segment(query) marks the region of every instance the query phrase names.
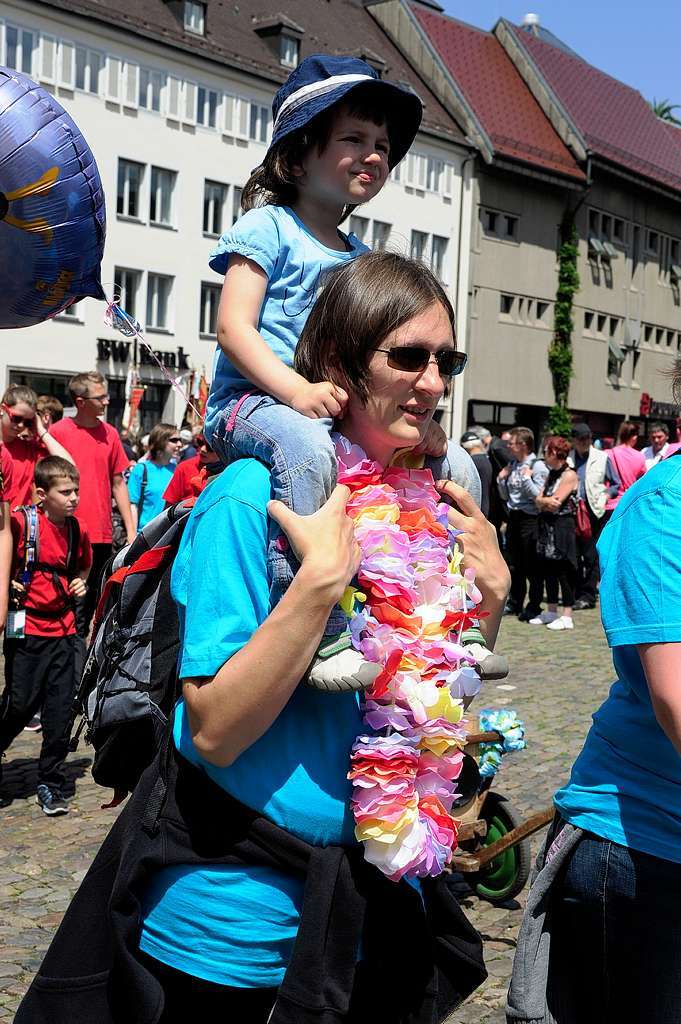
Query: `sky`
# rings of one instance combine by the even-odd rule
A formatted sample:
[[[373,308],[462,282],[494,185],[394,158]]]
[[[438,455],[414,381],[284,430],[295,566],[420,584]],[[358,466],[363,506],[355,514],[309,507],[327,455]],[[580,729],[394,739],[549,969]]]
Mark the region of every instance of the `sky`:
[[[639,90],[646,99],[668,100],[681,106],[681,0],[560,0],[438,0],[448,14],[489,31],[501,16],[519,25],[524,14],[531,12],[538,14],[541,24],[548,28],[589,63]]]

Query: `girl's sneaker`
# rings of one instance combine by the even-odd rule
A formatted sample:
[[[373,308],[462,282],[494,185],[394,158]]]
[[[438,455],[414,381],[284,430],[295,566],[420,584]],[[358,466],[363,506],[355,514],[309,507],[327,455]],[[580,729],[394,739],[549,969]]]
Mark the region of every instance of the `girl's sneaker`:
[[[548,625],[558,619],[559,617],[557,612],[543,611],[540,614],[529,620],[529,624],[534,625]]]
[[[346,631],[336,636],[324,638],[310,667],[304,678],[305,683],[313,688],[332,693],[362,691],[370,687],[381,670],[380,665],[368,661],[356,650],[352,647],[350,631]]]
[[[39,784],[37,788],[37,794],[36,799],[41,808],[46,815],[51,816],[65,815],[70,811],[66,802],[58,789],[51,789],[45,784]]]
[[[572,617],[563,616],[556,617],[554,621],[547,624],[547,629],[558,631],[563,630],[572,630],[574,626]]]

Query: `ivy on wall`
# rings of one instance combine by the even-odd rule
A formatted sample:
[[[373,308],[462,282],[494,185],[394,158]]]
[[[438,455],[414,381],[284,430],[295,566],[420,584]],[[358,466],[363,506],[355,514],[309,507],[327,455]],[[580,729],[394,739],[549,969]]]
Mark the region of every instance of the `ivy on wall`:
[[[571,340],[574,323],[572,314],[574,297],[580,286],[579,276],[577,271],[578,239],[573,217],[567,214],[561,226],[561,244],[559,252],[559,271],[554,316],[554,332],[548,355],[548,363],[552,377],[555,403],[549,411],[547,425],[548,433],[570,437],[571,417],[568,408],[568,399],[573,363]]]

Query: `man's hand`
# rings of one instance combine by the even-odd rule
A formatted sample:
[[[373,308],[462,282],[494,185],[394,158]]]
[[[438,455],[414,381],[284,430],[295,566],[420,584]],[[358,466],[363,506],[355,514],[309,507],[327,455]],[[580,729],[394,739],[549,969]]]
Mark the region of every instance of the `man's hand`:
[[[81,598],[86,594],[87,588],[84,580],[79,577],[74,577],[69,583],[68,591],[71,595],[77,598]]]
[[[449,480],[443,480],[435,482],[435,487],[449,505],[448,518],[451,525],[463,532],[456,538],[463,546],[465,568],[475,568],[476,582],[482,592],[503,601],[510,588],[510,576],[508,568],[499,549],[496,531],[493,525],[487,521],[473,499],[464,488]]]
[[[447,453],[448,445],[448,438],[445,432],[438,422],[431,421],[428,427],[423,441],[413,449],[417,453],[435,457],[439,457],[443,456]]]
[[[343,389],[329,381],[312,384],[307,381],[297,389],[291,398],[290,405],[294,410],[309,418],[341,418],[348,400],[348,395]]]
[[[354,536],[354,526],[345,509],[350,493],[347,487],[338,484],[326,503],[313,515],[299,516],[278,500],[269,501],[267,508],[268,513],[279,525],[286,535],[294,553],[301,564],[300,574],[304,574],[310,581],[310,585],[320,590],[328,591],[330,600],[335,603],[341,598],[346,587],[358,570],[361,552]]]

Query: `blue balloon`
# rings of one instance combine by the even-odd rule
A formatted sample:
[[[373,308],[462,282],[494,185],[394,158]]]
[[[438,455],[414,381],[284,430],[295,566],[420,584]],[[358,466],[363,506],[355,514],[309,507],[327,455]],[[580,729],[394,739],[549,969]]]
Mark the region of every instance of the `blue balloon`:
[[[0,67],[0,328],[17,328],[41,323],[83,297],[105,298],[99,278],[105,238],[105,200],[95,158],[75,123],[53,96],[18,71]]]

